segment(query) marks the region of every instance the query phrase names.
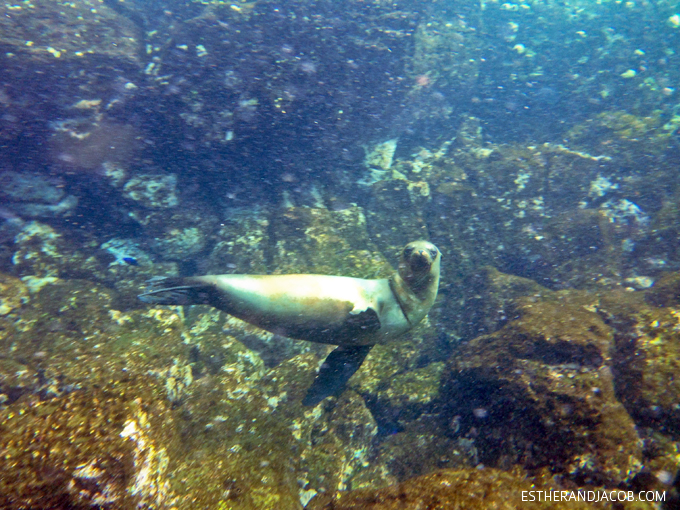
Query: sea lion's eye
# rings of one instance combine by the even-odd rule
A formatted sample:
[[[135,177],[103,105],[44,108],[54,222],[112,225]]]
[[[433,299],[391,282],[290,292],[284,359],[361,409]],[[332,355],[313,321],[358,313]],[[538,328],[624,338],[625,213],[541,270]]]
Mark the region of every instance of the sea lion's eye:
[[[409,247],[405,248],[403,253],[404,257],[408,257],[413,253],[414,249],[413,247]]]
[[[430,252],[432,259],[434,259],[436,258],[438,254],[438,250],[435,248],[431,249],[430,248]]]

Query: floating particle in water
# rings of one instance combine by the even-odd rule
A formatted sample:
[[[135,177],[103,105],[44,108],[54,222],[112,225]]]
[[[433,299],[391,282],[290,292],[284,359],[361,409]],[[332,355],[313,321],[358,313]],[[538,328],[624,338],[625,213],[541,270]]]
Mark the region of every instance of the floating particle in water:
[[[416,84],[419,87],[426,88],[424,87],[429,87],[432,83],[432,79],[427,75],[423,74],[424,75],[420,75],[415,78]]]
[[[665,470],[660,470],[655,473],[656,478],[662,483],[668,485],[670,485],[673,481],[674,477],[673,473],[670,472]]]
[[[316,63],[306,60],[300,63],[299,68],[301,71],[307,74],[314,74],[316,73],[318,69]]]
[[[473,414],[476,418],[480,419],[484,419],[488,417],[488,412],[486,409],[482,408],[477,408],[473,410]]]

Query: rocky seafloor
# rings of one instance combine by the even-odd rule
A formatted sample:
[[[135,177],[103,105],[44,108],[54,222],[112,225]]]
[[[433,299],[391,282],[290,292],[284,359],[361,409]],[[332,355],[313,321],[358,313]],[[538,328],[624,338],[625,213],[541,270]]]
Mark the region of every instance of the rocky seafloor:
[[[299,404],[328,348],[280,338],[205,307],[148,309],[132,305],[127,293],[149,273],[142,266],[120,266],[129,271],[119,289],[93,279],[3,275],[0,284],[1,329],[0,496],[4,508],[300,508],[312,498],[309,508],[314,508],[386,508],[416,508],[436,502],[443,507],[518,508],[523,490],[602,489],[665,491],[670,500],[678,459],[679,415],[677,377],[680,330],[680,276],[669,271],[649,289],[616,288],[551,290],[527,279],[482,267],[475,276],[477,320],[487,333],[462,342],[446,337],[447,290],[427,322],[396,344],[374,348],[344,394],[309,409]],[[330,212],[313,209],[288,209],[283,217],[308,231],[298,249],[283,250],[292,270],[333,271],[331,253],[339,253],[337,272],[364,277],[386,273],[387,265],[379,249],[357,250],[345,239],[361,237],[372,247],[359,211]],[[54,246],[28,239],[14,255],[37,271],[48,267],[63,275],[76,260],[84,271],[92,261],[55,241]],[[312,248],[305,243],[314,243],[313,253],[328,254],[318,266],[304,263]],[[48,227],[31,224],[44,234]],[[336,247],[347,242],[346,253]]]

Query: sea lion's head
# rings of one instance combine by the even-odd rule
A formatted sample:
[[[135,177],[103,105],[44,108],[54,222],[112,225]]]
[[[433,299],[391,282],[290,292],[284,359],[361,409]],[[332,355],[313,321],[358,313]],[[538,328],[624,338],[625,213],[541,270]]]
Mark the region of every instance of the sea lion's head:
[[[433,279],[436,279],[437,287],[439,278],[441,254],[437,247],[428,241],[418,240],[407,244],[402,251],[399,267],[399,274],[404,281],[410,287],[416,292],[431,284]]]

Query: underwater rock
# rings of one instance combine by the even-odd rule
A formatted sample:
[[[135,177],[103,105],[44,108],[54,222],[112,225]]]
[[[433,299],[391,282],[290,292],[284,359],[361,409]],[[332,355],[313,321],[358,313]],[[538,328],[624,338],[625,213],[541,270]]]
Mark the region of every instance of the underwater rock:
[[[524,508],[527,504],[523,496],[528,497],[527,491],[559,491],[558,487],[541,483],[534,479],[494,469],[449,470],[439,471],[405,481],[399,484],[376,490],[362,489],[336,495],[325,495],[314,498],[307,507],[308,510],[357,510],[367,508],[378,510],[387,510],[429,508],[509,509]],[[551,500],[530,503],[538,508],[565,509],[586,509],[591,504],[582,502],[556,502]]]
[[[13,208],[18,214],[32,218],[67,216],[78,204],[78,198],[74,196],[70,195],[61,201],[55,204],[42,204],[32,203],[14,204]]]
[[[24,279],[31,289],[38,288],[51,278],[55,278],[64,273],[70,273],[74,275],[81,274],[81,270],[84,259],[83,255],[72,250],[63,235],[48,225],[35,221],[22,224],[21,230],[14,237],[14,253],[12,258],[13,270]]]
[[[397,139],[392,139],[381,143],[377,144],[371,149],[365,148],[366,155],[364,161],[365,167],[375,176],[371,179],[365,184],[369,185],[378,180],[382,179],[392,165],[398,141]]]
[[[328,345],[288,338],[268,332],[232,316],[226,316],[223,326],[224,334],[237,339],[244,345],[259,356],[267,367],[275,367],[284,361],[306,353],[315,353],[320,356],[328,355]]]
[[[84,0],[77,0],[71,3],[68,9],[64,9],[62,5],[46,0],[37,0],[30,5],[3,6],[0,25],[3,45],[10,49],[14,58],[26,62],[36,61],[53,63],[60,61],[82,61],[93,55],[121,60],[125,62],[137,62],[139,41],[138,32],[132,23],[112,10],[105,4],[99,4],[95,10],[90,3]]]
[[[645,294],[645,300],[653,306],[662,307],[675,307],[680,306],[680,273],[676,272],[671,272],[663,275]]]
[[[530,278],[554,288],[613,288],[625,282],[626,278],[653,277],[668,263],[669,253],[675,253],[677,213],[673,205],[672,190],[664,186],[653,186],[648,195],[639,192],[643,177],[603,143],[595,147],[548,142],[531,145],[519,142],[500,144],[485,142],[478,118],[465,116],[456,137],[441,144],[437,150],[423,150],[406,158],[397,158],[390,167],[391,174],[373,185],[366,209],[372,239],[387,254],[393,245],[402,244],[398,238],[426,230],[457,270],[444,274],[444,285],[451,283],[467,294],[465,280],[483,265],[492,265],[504,272]],[[653,182],[671,182],[674,178],[666,162],[661,162],[650,178]],[[583,137],[600,137],[594,120]],[[464,311],[451,309],[453,315],[467,315]],[[456,330],[455,320],[449,325]]]
[[[50,506],[49,494],[75,508],[108,503],[122,509],[141,504],[158,508],[175,507],[217,508],[221,505],[246,509],[299,509],[314,493],[352,486],[352,479],[366,469],[378,426],[360,396],[350,393],[343,399],[310,410],[299,405],[323,357],[303,353],[268,369],[257,353],[245,347],[236,337],[259,334],[244,322],[242,330],[222,313],[203,307],[116,311],[116,292],[88,281],[54,279],[32,295],[31,300],[0,319],[0,349],[8,355],[0,361],[0,439],[4,447],[2,493],[15,499],[5,507]],[[38,452],[31,463],[19,460]]]
[[[638,423],[673,434],[680,433],[680,410],[677,405],[680,394],[680,385],[676,381],[680,363],[680,335],[677,330],[680,319],[680,311],[674,307],[670,309],[655,309],[637,314],[635,330],[628,338],[620,337],[621,347],[616,366],[617,373],[618,390],[624,403]]]
[[[4,316],[9,314],[18,312],[21,307],[29,302],[30,298],[28,290],[25,284],[18,279],[11,276],[0,273],[0,316]]]
[[[22,165],[17,171],[30,173],[47,168],[58,174],[73,168],[66,160],[71,156],[79,156],[77,151],[44,150],[49,144],[51,122],[72,119],[83,114],[82,106],[99,101],[108,114],[117,113],[128,106],[133,93],[131,80],[142,71],[141,60],[144,34],[132,23],[112,10],[103,2],[94,3],[87,0],[75,0],[66,4],[49,0],[38,0],[30,3],[0,5],[0,44],[3,48],[3,83],[0,94],[3,111],[3,122],[0,128],[0,139],[5,140],[11,148],[8,153],[15,151],[24,155]],[[35,216],[57,215],[55,207],[33,206],[24,208]],[[73,199],[62,203],[62,211],[72,208]],[[104,143],[98,146],[102,151],[111,150]],[[91,142],[83,142],[79,147],[88,147]],[[122,129],[120,125],[114,124],[114,128]]]
[[[437,413],[421,414],[416,420],[408,422],[402,421],[397,428],[380,430],[388,435],[379,443],[375,464],[382,467],[385,472],[389,473],[393,483],[424,475],[440,469],[474,468],[479,466],[479,455],[473,438],[461,437],[452,437],[453,434],[444,434],[439,430]],[[458,422],[454,418],[454,424]]]
[[[299,404],[314,376],[314,370],[320,362],[318,357],[304,354],[284,362],[260,375],[247,376],[228,364],[219,374],[205,376],[194,382],[193,388],[180,405],[186,419],[185,430],[189,459],[202,459],[199,463],[191,460],[182,468],[204,483],[201,488],[201,501],[230,505],[245,509],[300,509],[315,493],[347,486],[350,478],[364,468],[372,447],[372,439],[376,430],[375,422],[359,397],[352,394],[343,395],[334,408],[326,410],[323,405],[312,409],[302,408]]]
[[[0,196],[9,202],[4,205],[11,211],[25,217],[55,217],[65,215],[77,206],[78,200],[75,196],[67,195],[63,189],[63,185],[59,185],[48,181],[48,177],[38,174],[19,173],[10,171],[0,174]]]
[[[14,238],[12,265],[8,267],[14,274],[18,275],[27,286],[30,292],[34,293],[59,278],[78,279],[85,279],[98,282],[117,289],[119,293],[114,293],[117,308],[139,307],[139,303],[136,297],[144,281],[159,274],[177,274],[177,268],[175,263],[162,263],[150,264],[149,258],[133,243],[114,240],[104,243],[97,250],[96,243],[76,243],[54,228],[46,224],[35,221],[21,223],[21,228]],[[125,262],[124,258],[131,258],[136,263]]]
[[[135,176],[125,183],[123,190],[123,194],[128,198],[137,202],[146,207],[154,209],[155,208],[165,209],[175,207],[179,204],[179,200],[177,196],[177,176],[173,174],[169,175],[161,175],[141,174]]]
[[[12,354],[0,367],[0,388],[4,408],[0,412],[0,440],[3,452],[2,506],[7,508],[50,507],[60,504],[75,508],[109,504],[121,508],[135,508],[139,505],[171,506],[172,494],[166,476],[171,450],[177,447],[178,432],[168,414],[170,403],[161,390],[160,382],[147,375],[151,368],[164,363],[158,356],[162,344],[140,348],[138,340],[151,331],[132,317],[144,317],[138,312],[130,317],[112,309],[112,293],[89,282],[56,280],[43,286],[17,318],[9,334],[0,338],[3,352]],[[166,324],[155,332],[159,337],[169,330]],[[178,334],[175,347],[183,350]]]
[[[424,213],[428,196],[423,196],[419,193],[413,194],[410,187],[413,183],[405,179],[391,179],[378,181],[370,187],[371,197],[367,207],[368,228],[372,239],[384,253],[395,253],[403,246],[414,239],[428,238],[428,233],[425,214]]]
[[[447,409],[440,417],[444,424],[459,416],[459,436],[474,437],[481,463],[492,466],[522,465],[530,469],[548,466],[580,483],[613,484],[631,480],[642,468],[642,445],[633,421],[615,395],[611,359],[614,349],[614,331],[598,316],[598,296],[576,291],[546,292],[539,296],[529,296],[515,301],[516,318],[495,333],[477,338],[455,350],[443,381],[442,404]]]
[[[181,229],[173,228],[167,230],[163,238],[155,238],[153,243],[154,249],[157,253],[162,254],[166,260],[186,260],[204,250],[206,246],[206,236],[199,227],[192,226]]]
[[[441,90],[455,90],[458,95],[466,96],[474,93],[473,87],[477,83],[480,67],[479,52],[483,44],[473,26],[477,23],[481,23],[482,11],[475,9],[470,2],[462,2],[456,6],[459,12],[466,11],[465,15],[452,22],[447,14],[442,16],[432,16],[425,22],[420,23],[414,35],[415,48],[409,67],[409,74],[415,83],[411,96],[426,92],[430,89]]]
[[[413,159],[398,159],[389,165],[390,172],[385,171],[371,185],[369,190],[370,196],[366,209],[369,231],[373,240],[384,253],[390,253],[414,239],[430,237],[427,222],[430,211],[429,207],[432,197],[431,184],[437,180],[435,176],[441,173],[441,165],[451,145],[451,141],[443,143],[439,150],[434,152],[424,149],[413,155]],[[396,210],[400,214],[393,214]]]
[[[150,61],[145,73],[154,78],[152,99],[161,103],[159,110],[173,113],[167,120],[179,142],[191,152],[215,164],[201,166],[200,172],[211,171],[217,177],[204,180],[209,188],[215,183],[221,194],[240,187],[250,195],[263,195],[280,174],[286,176],[283,182],[310,182],[310,169],[320,170],[326,174],[317,180],[327,185],[326,175],[336,182],[347,181],[353,166],[346,159],[348,154],[359,151],[369,138],[385,132],[409,91],[411,83],[385,79],[367,70],[378,63],[393,76],[403,76],[407,57],[411,52],[411,38],[421,14],[418,9],[400,8],[396,17],[392,6],[380,3],[365,5],[354,2],[344,5],[325,0],[320,16],[309,16],[309,3],[305,0],[288,2],[286,17],[260,3],[234,7],[223,2],[192,2],[175,6],[171,15],[160,12],[158,18],[149,20],[148,37]],[[337,20],[343,20],[332,33],[322,28]],[[130,10],[145,16],[147,9],[136,9],[133,5]],[[237,169],[224,179],[225,169]],[[328,89],[338,92],[328,96]],[[168,45],[170,33],[174,42]]]
[[[267,262],[269,254],[270,230],[269,231],[270,219],[266,210],[260,209],[252,210],[245,208],[241,209],[229,209],[226,219],[221,222],[221,226],[216,235],[217,240],[207,260],[205,274],[225,274],[229,273],[244,274],[267,274],[268,270]]]
[[[416,419],[420,414],[429,410],[439,395],[441,374],[444,367],[441,361],[442,353],[437,351],[439,347],[435,341],[433,328],[424,324],[396,344],[388,345],[376,345],[370,352],[362,366],[348,383],[349,387],[363,395],[380,426],[389,429],[401,427],[404,423]]]
[[[423,368],[419,368],[405,373],[398,374],[391,378],[388,386],[378,391],[377,398],[387,405],[404,409],[410,404],[421,406],[428,404],[436,399],[439,395],[439,380],[444,369],[444,363],[440,362],[434,362]]]
[[[668,143],[673,134],[672,130],[665,128],[664,123],[666,119],[661,109],[650,111],[648,115],[636,115],[623,110],[611,110],[597,114],[585,122],[574,125],[567,134],[568,139],[578,147],[588,150],[593,150],[604,145],[614,145],[617,149],[614,157],[621,166],[632,167],[643,164],[653,173],[664,168],[663,158],[668,149]],[[646,174],[644,179],[650,179],[650,175]]]
[[[215,274],[232,273],[259,274],[293,274],[298,273],[331,274],[364,278],[380,278],[392,273],[390,266],[370,240],[366,228],[366,219],[361,208],[355,206],[337,211],[319,208],[293,207],[272,213],[264,211],[249,212],[231,209],[232,217],[224,221],[217,237],[223,239],[218,241],[209,257],[209,265]]]
[[[568,274],[565,266],[585,257],[594,268],[593,272],[611,264],[613,273],[622,266],[616,256],[622,254],[621,241],[641,226],[625,219],[620,226],[611,223],[600,207],[605,201],[601,199],[590,206],[590,183],[605,174],[615,173],[614,166],[595,157],[554,144],[536,146],[508,145],[464,145],[469,139],[476,144],[475,138],[464,137],[452,145],[449,153],[450,163],[444,158],[439,172],[432,174],[433,203],[447,214],[428,215],[428,226],[436,242],[445,245],[444,251],[461,260],[464,269],[473,270],[470,266],[493,265],[502,271],[544,282],[569,283],[569,276],[580,275],[576,270]],[[623,199],[626,190],[620,189],[615,194]],[[582,278],[586,285],[592,281]]]
[[[490,266],[485,266],[467,276],[465,283],[467,297],[464,310],[466,321],[459,327],[459,331],[465,338],[473,338],[482,334],[494,333],[509,321],[516,318],[515,299],[525,296],[539,297],[549,291],[534,281],[530,279],[503,273]]]
[[[617,396],[635,422],[639,433],[644,442],[644,469],[636,478],[636,484],[656,490],[669,490],[674,475],[679,467],[677,453],[679,446],[680,416],[677,403],[680,398],[680,389],[677,383],[678,360],[680,345],[680,338],[678,334],[679,314],[673,296],[674,273],[670,273],[666,281],[669,287],[662,285],[655,295],[654,288],[644,292],[620,291],[601,293],[595,305],[597,312],[614,331],[615,346],[611,363]],[[662,307],[662,301],[668,306]]]
[[[378,430],[377,424],[361,398],[353,392],[347,392],[339,398],[334,410],[311,423],[311,427],[308,427],[309,441],[300,454],[300,458],[308,485],[302,488],[311,489],[318,493],[333,493],[347,489],[352,486],[352,478],[368,466],[372,451],[372,442]]]
[[[362,209],[357,206],[338,211],[297,207],[285,209],[272,219],[272,231],[276,234],[272,265],[274,274],[299,273],[326,274],[366,278],[379,278],[387,276],[393,272],[388,263],[370,240],[366,227],[366,219]]]
[[[0,481],[0,505],[6,509],[33,508],[91,508],[97,506],[112,506],[123,509],[144,507],[163,508],[172,506],[173,496],[168,478],[169,450],[177,447],[179,437],[168,411],[168,406],[153,397],[152,381],[129,379],[107,387],[75,391],[62,397],[45,400],[32,396],[13,403],[0,411],[0,446],[4,453],[0,461],[0,467],[4,475]]]
[[[673,286],[677,280],[676,273],[670,273],[658,289],[652,288],[643,294],[626,292],[613,293],[603,296],[598,305],[598,310],[616,330],[616,347],[613,362],[617,394],[625,407],[638,425],[675,437],[680,433],[680,410],[677,405],[680,400],[680,385],[677,381],[677,374],[680,369],[680,312],[675,301]],[[649,301],[659,306],[663,301],[666,307],[650,306]]]
[[[141,147],[138,140],[138,132],[134,125],[117,122],[99,112],[101,100],[92,101],[81,100],[70,108],[79,110],[79,116],[51,122],[52,135],[49,140],[50,154],[55,162],[54,169],[58,168],[67,174],[78,173],[82,176],[103,175],[113,181],[112,167],[119,168],[132,160]],[[105,106],[109,109],[122,100],[115,98],[111,104]],[[81,107],[84,102],[88,108]],[[92,102],[96,106],[89,106]]]
[[[167,262],[172,261],[185,264],[201,262],[200,255],[207,250],[212,239],[219,226],[216,216],[210,210],[203,210],[198,207],[188,208],[174,208],[148,211],[139,209],[131,211],[130,216],[144,228],[144,236],[138,239],[138,244],[155,255],[157,259]],[[175,196],[173,200],[179,200]]]

